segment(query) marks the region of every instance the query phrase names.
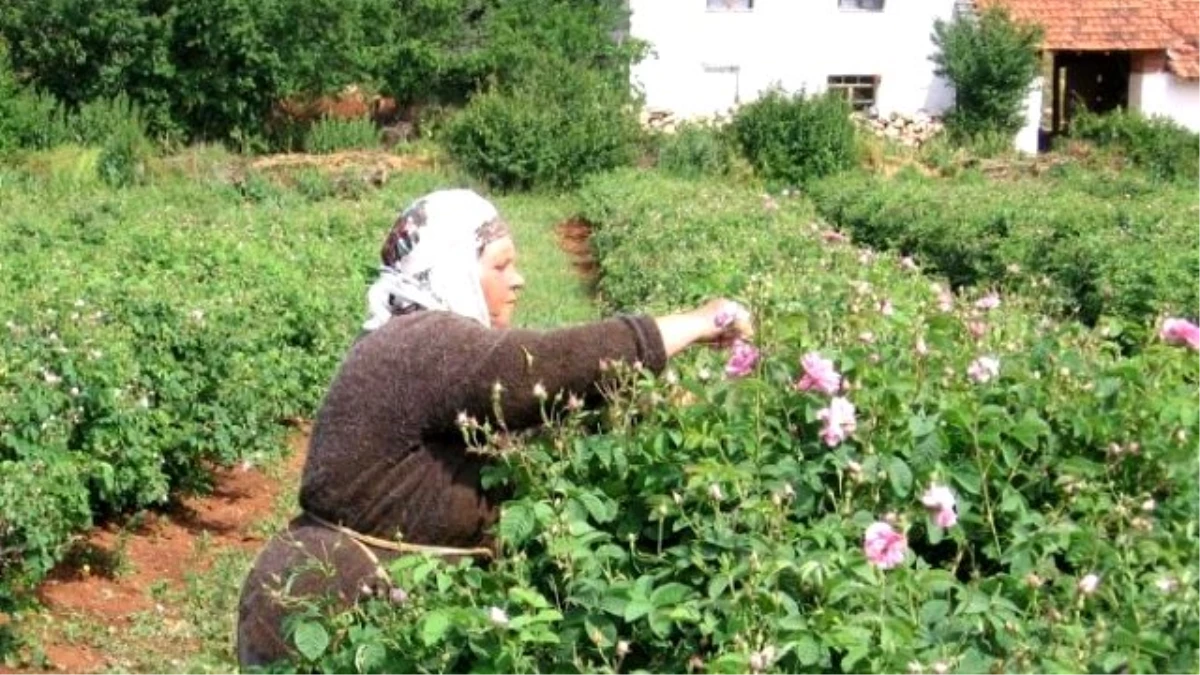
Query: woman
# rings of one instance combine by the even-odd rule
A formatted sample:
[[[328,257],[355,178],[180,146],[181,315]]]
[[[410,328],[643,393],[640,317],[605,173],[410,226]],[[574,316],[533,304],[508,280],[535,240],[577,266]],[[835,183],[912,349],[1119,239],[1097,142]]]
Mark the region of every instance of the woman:
[[[717,320],[726,304],[718,300],[692,312],[662,317],[621,317],[549,332],[511,329],[511,321],[524,280],[516,267],[516,249],[505,222],[487,200],[466,189],[430,193],[402,212],[382,247],[382,274],[368,292],[369,318],[335,378],[315,422],[298,500],[303,511],[259,556],[244,586],[239,604],[238,655],[241,667],[263,666],[293,654],[284,620],[289,598],[325,597],[342,607],[386,587],[386,562],[406,552],[429,552],[455,560],[467,556],[486,559],[499,553],[490,531],[498,516],[498,496],[481,489],[480,471],[488,459],[477,453],[468,453],[457,421],[461,414],[483,420],[493,416],[494,385],[501,384],[500,412],[509,431],[541,423],[537,384],[551,396],[575,394],[595,403],[602,360],[624,360],[660,373],[668,359],[695,342],[722,342],[749,334],[748,322]]]

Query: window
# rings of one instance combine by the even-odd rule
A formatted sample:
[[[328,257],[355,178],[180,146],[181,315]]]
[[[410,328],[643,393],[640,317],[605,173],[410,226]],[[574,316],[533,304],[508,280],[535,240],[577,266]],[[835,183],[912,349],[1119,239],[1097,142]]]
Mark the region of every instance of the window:
[[[751,11],[753,8],[753,0],[707,0],[707,11]]]
[[[868,110],[876,104],[876,94],[879,78],[873,75],[832,75],[827,78],[827,87],[829,91],[841,93],[856,111],[862,112]]]
[[[840,10],[883,11],[885,0],[837,0]]]

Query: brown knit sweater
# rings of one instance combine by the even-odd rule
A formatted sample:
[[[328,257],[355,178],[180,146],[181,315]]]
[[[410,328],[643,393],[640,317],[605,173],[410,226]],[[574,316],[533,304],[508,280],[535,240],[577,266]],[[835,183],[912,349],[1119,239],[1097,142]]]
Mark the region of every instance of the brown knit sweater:
[[[421,312],[394,318],[352,346],[332,384],[316,420],[298,499],[306,512],[366,534],[392,540],[399,532],[406,542],[457,547],[496,546],[488,530],[497,520],[500,495],[485,493],[479,482],[486,457],[468,452],[456,420],[461,412],[481,420],[493,418],[493,386],[502,384],[501,410],[507,429],[516,430],[540,424],[541,403],[533,393],[539,382],[550,395],[572,393],[594,400],[603,360],[639,361],[656,373],[665,368],[666,354],[655,322],[650,317],[622,317],[554,331],[490,330],[469,319],[443,312]],[[277,591],[293,575],[290,597],[327,598],[346,607],[374,577],[376,566],[359,544],[300,515],[261,552],[244,586],[239,606],[238,651],[242,667],[265,665],[291,654],[282,622],[286,612]],[[330,576],[305,562],[325,563],[337,572]],[[373,554],[385,562],[396,554],[374,549]]]

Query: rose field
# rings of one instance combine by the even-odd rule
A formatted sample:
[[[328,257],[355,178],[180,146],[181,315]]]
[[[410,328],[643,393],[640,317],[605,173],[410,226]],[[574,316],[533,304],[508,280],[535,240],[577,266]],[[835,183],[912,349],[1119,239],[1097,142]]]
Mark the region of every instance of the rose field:
[[[485,569],[413,557],[393,566],[399,588],[348,613],[302,605],[292,628],[301,670],[380,672],[1117,672],[1198,670],[1197,355],[1167,320],[1188,314],[1195,297],[1195,250],[1181,247],[1196,214],[1181,188],[1165,187],[1125,205],[1159,226],[1125,231],[1137,250],[1159,250],[1135,313],[1118,291],[1113,310],[1082,321],[1063,298],[1073,292],[1056,257],[1028,255],[1019,215],[993,261],[959,280],[945,276],[954,242],[923,234],[911,248],[847,211],[879,202],[899,229],[899,209],[936,224],[921,191],[954,193],[956,180],[848,176],[807,196],[721,180],[674,178],[655,170],[624,170],[590,179],[569,196],[502,196],[530,272],[527,325],[562,325],[612,311],[661,311],[723,294],[749,307],[758,335],[734,354],[701,349],[657,378],[631,364],[612,364],[608,410],[579,415],[560,397],[547,399],[543,432],[497,444],[490,429],[473,429],[482,451],[499,456],[489,484],[509,483],[515,492],[498,525],[507,555]],[[0,172],[4,216],[0,316],[6,336],[0,362],[0,537],[5,611],[37,612],[29,594],[92,523],[166,503],[176,493],[205,489],[211,466],[276,461],[290,418],[309,417],[358,325],[379,229],[401,202],[461,176],[422,167],[398,173],[377,187],[363,167],[268,172],[220,152],[197,151],[156,162],[147,185],[115,190],[94,179],[95,152],[66,149],[29,158]],[[583,285],[555,245],[553,224],[573,216],[591,224],[596,306],[575,299]],[[991,193],[1032,186],[998,181]]]
[[[675,326],[734,328],[743,339],[684,350],[659,373],[641,363],[603,362],[599,392],[530,391],[545,421],[534,430],[506,430],[501,414],[457,417],[470,452],[488,455],[481,486],[500,507],[495,560],[455,564],[427,555],[403,555],[354,598],[291,598],[282,672],[560,673],[1200,673],[1200,136],[1175,120],[1120,109],[1095,115],[1078,102],[1043,121],[1038,154],[1015,151],[1034,81],[1051,68],[1038,31],[994,3],[954,2],[953,19],[932,19],[928,60],[955,97],[898,142],[876,132],[913,111],[877,116],[859,89],[747,91],[727,113],[688,119],[650,109],[630,70],[653,52],[624,0],[59,0],[6,0],[0,11],[0,672],[235,672],[239,594],[256,555],[300,510],[297,496],[314,420],[337,370],[367,319],[366,289],[380,277],[380,246],[400,210],[434,189],[469,186],[493,202],[511,229],[524,279],[515,324],[548,330],[619,314],[691,312]]]

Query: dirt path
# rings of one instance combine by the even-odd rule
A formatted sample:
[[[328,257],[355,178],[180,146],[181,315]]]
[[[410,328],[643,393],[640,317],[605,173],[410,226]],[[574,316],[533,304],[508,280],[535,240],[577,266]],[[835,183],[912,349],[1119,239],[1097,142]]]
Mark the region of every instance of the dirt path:
[[[167,513],[148,514],[121,527],[114,524],[96,529],[55,569],[37,592],[44,607],[23,629],[44,655],[39,668],[11,671],[0,664],[0,672],[93,672],[155,663],[154,659],[140,660],[133,653],[143,646],[165,650],[164,664],[186,666],[190,650],[201,651],[204,637],[196,625],[206,621],[217,625],[210,632],[220,633],[224,620],[231,636],[234,617],[205,611],[205,598],[195,594],[195,579],[209,573],[229,552],[237,553],[242,568],[271,534],[274,522],[291,510],[281,499],[294,499],[308,438],[309,427],[303,424],[289,442],[292,454],[277,465],[265,468],[245,466],[217,471],[215,490],[208,496],[187,498]],[[241,579],[221,578],[225,600]],[[223,568],[217,573],[230,578],[234,575]]]
[[[576,217],[561,222],[556,225],[555,230],[560,248],[569,255],[574,268],[587,284],[590,292],[594,293],[599,276],[599,266],[593,255],[590,242],[590,238],[593,226],[586,220]]]

